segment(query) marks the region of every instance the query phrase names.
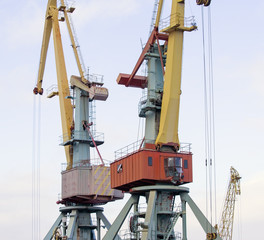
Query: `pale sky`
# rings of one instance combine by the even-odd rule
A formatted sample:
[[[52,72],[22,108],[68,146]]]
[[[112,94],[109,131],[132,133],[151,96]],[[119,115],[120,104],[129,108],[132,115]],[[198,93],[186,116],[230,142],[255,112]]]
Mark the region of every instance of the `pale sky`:
[[[264,155],[263,151],[264,121],[264,34],[262,29],[264,1],[228,0],[212,1],[211,8],[212,16],[213,56],[215,100],[215,110],[217,197],[218,220],[226,191],[230,166],[234,166],[242,177],[241,183],[242,193],[237,204],[234,228],[234,240],[258,239],[262,235],[264,190]],[[31,239],[31,192],[33,116],[33,89],[36,82],[47,0],[5,1],[1,0],[0,16],[1,32],[0,42],[1,62],[0,66],[2,127],[0,142],[1,150],[0,190],[1,194],[0,205],[0,224],[1,240],[17,236],[22,240]],[[104,159],[113,161],[115,151],[137,140],[138,125],[137,106],[142,92],[138,89],[132,89],[116,85],[116,79],[119,73],[131,73],[141,51],[140,39],[145,43],[148,36],[154,0],[76,0],[76,10],[72,15],[85,64],[90,67],[90,72],[104,75],[105,85],[109,90],[109,99],[105,102],[97,102],[97,131],[105,133],[105,144],[99,148]],[[201,22],[201,10],[194,0],[186,0],[186,16],[194,15],[198,26],[198,31],[185,34],[179,132],[181,142],[192,142],[194,183],[188,185],[191,196],[201,209],[205,210],[204,124],[202,39]],[[41,135],[40,154],[41,166],[40,170],[41,206],[40,210],[41,238],[43,238],[55,220],[59,213],[56,203],[60,189],[60,179],[61,163],[66,162],[63,147],[59,146],[59,138],[61,131],[58,98],[47,99],[45,93],[41,98]],[[56,76],[53,45],[51,40],[44,77],[43,90],[56,83]],[[62,23],[62,33],[68,76],[78,74],[65,25]],[[205,235],[197,222],[190,213],[188,227],[188,239],[205,239]],[[110,221],[114,220],[124,201],[119,201],[105,205],[105,214]],[[168,6],[171,1],[167,0],[163,3]],[[163,17],[168,17],[166,10]]]

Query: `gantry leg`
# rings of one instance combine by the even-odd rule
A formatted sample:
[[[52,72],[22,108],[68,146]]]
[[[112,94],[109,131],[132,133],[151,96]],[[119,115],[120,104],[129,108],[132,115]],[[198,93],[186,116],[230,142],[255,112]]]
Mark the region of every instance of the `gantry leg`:
[[[180,195],[182,200],[187,202],[194,214],[197,219],[205,232],[206,233],[210,232],[217,233],[216,229],[213,227],[204,215],[191,198],[187,193],[184,193]],[[223,239],[219,236],[217,236],[216,240],[221,240]]]
[[[182,235],[183,233],[182,238],[182,240],[187,240],[187,229],[186,214],[186,201],[182,199],[181,198],[182,214]]]
[[[59,226],[62,221],[63,214],[61,213],[57,219],[54,223],[51,228],[47,234],[44,238],[44,240],[51,240],[53,236],[54,230]]]
[[[113,240],[117,234],[123,223],[125,219],[133,205],[133,204],[137,203],[139,199],[139,195],[132,195],[119,214],[115,220],[111,227],[106,234],[103,239],[104,240]]]
[[[110,229],[111,225],[107,218],[106,218],[102,212],[98,212],[97,215],[98,218],[101,219],[108,231]],[[121,239],[117,234],[116,237],[115,236],[114,240],[121,240]],[[102,238],[98,238],[99,240]]]
[[[144,225],[145,229],[142,230],[142,240],[145,240],[152,239],[152,238],[151,234],[153,229],[155,232],[155,226],[153,226],[157,224],[152,223],[155,221],[153,221],[155,217],[154,214],[156,208],[155,207],[157,195],[157,191],[154,190],[150,191],[148,201],[147,210],[145,218]]]

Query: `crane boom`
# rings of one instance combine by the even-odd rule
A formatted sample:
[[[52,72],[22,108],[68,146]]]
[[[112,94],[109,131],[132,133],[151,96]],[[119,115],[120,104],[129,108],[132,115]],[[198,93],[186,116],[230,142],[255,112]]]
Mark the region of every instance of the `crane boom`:
[[[70,94],[67,75],[62,43],[61,39],[61,35],[59,25],[57,2],[56,0],[49,0],[47,6],[43,36],[41,52],[37,83],[37,87],[33,89],[35,94],[42,94],[43,92],[42,85],[45,66],[47,53],[51,32],[53,29],[53,36],[55,57],[57,77],[58,91],[60,107],[61,117],[61,121],[63,134],[63,138],[68,139],[71,135],[71,127],[73,123],[73,110],[71,102],[71,99],[67,98]],[[64,146],[66,156],[67,164],[68,168],[71,168],[73,159],[71,152],[72,152],[72,146]]]
[[[218,230],[219,234],[223,240],[232,240],[233,227],[234,217],[234,213],[236,196],[241,194],[240,184],[240,180],[241,178],[237,170],[232,167],[230,169],[230,178],[227,192],[225,200],[224,206],[220,223],[219,228]]]
[[[161,14],[163,4],[163,0],[160,0],[158,4],[157,16],[156,17],[155,27],[158,27],[159,25]]]
[[[34,90],[34,93],[37,94],[41,94],[43,93],[42,84],[44,72],[46,61],[47,52],[49,44],[52,27],[52,22],[50,18],[50,6],[56,6],[56,0],[49,0],[47,5],[47,9],[46,11],[44,28],[43,35],[41,51],[39,67],[38,74],[37,82],[37,86]]]
[[[160,22],[160,18],[163,4],[163,0],[160,0],[157,12],[156,20],[154,28],[131,74],[130,75],[120,74],[117,80],[119,84],[125,85],[127,87],[132,86],[130,87],[150,88],[149,84],[150,80],[143,77],[135,75],[145,59],[149,59],[151,55],[153,46],[157,46],[157,53],[160,59],[161,71],[165,77],[161,76],[157,85],[153,90],[156,94],[162,93],[159,98],[162,98],[162,102],[160,114],[160,117],[157,117],[156,121],[158,132],[154,134],[154,141],[157,149],[161,149],[163,146],[171,148],[178,151],[180,146],[178,134],[179,111],[181,88],[182,51],[183,49],[183,35],[185,31],[194,31],[197,27],[192,22],[190,26],[185,26],[184,9],[185,4],[184,0],[176,0],[172,1],[170,20],[170,24],[159,32]],[[159,39],[167,42],[162,47],[159,43]],[[164,64],[166,58],[166,72],[164,69]],[[163,85],[162,89],[159,87]],[[148,134],[146,132],[146,139]],[[156,101],[161,101],[157,99]]]
[[[80,59],[80,57],[77,50],[79,46],[77,46],[72,29],[69,18],[67,9],[66,8],[64,2],[64,0],[61,0],[61,4],[63,5],[63,9],[65,19],[71,42],[75,57],[76,61],[80,76],[81,76],[81,81],[85,83],[89,83],[89,82],[84,76],[85,69],[83,69]],[[71,9],[73,9],[72,7]]]
[[[67,9],[63,0],[61,0],[61,6],[57,9],[57,0],[49,0],[47,6],[43,36],[41,52],[38,75],[37,84],[33,91],[36,94],[43,95],[43,90],[42,85],[47,53],[52,29],[53,31],[53,36],[55,57],[58,87],[58,91],[60,106],[61,118],[63,137],[63,142],[65,142],[69,139],[71,139],[72,131],[74,127],[73,118],[73,107],[71,102],[69,86],[62,43],[60,30],[59,21],[64,21],[66,18],[66,23],[71,41],[80,76],[77,80],[70,83],[73,87],[78,85],[79,88],[87,92],[90,100],[100,100],[105,101],[108,96],[108,89],[101,87],[103,83],[92,83],[84,77],[84,70],[81,64],[80,57],[77,50],[78,47],[76,43],[68,16],[68,12],[72,12],[74,8]],[[67,163],[67,169],[72,168],[73,160],[72,149],[72,145],[64,145]],[[64,12],[64,18],[59,18],[59,11]]]
[[[178,148],[180,144],[178,134],[179,110],[180,99],[181,89],[181,77],[182,59],[183,39],[183,35],[184,31],[180,28],[184,27],[184,1],[180,0],[172,1],[171,14],[170,26],[162,31],[169,33],[166,65],[166,69],[164,78],[164,82],[162,103],[160,120],[159,131],[158,135],[155,142],[156,146],[169,145],[173,145]]]

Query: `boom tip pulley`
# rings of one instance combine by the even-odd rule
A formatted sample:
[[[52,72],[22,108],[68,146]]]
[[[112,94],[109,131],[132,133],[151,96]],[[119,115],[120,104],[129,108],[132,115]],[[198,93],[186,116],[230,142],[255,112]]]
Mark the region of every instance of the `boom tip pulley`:
[[[196,0],[197,5],[204,5],[206,7],[210,5],[211,4],[211,0]]]
[[[43,93],[43,88],[40,88],[40,89],[37,87],[36,86],[33,90],[33,92],[36,96],[37,94],[42,95]]]

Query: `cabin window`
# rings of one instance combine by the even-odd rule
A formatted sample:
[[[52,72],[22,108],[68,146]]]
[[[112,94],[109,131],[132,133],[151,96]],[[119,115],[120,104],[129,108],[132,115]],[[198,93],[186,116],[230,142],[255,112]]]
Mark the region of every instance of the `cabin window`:
[[[152,166],[152,157],[148,157],[148,166]]]
[[[184,169],[188,169],[188,160],[184,160]]]
[[[181,181],[182,177],[182,172],[183,174],[182,167],[182,158],[178,157],[167,157],[169,158],[164,158],[164,165],[165,173],[166,177],[172,177],[172,181],[174,181],[176,183],[180,181]]]
[[[123,169],[123,168],[122,164],[118,164],[117,167],[117,173],[122,173]]]

